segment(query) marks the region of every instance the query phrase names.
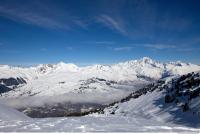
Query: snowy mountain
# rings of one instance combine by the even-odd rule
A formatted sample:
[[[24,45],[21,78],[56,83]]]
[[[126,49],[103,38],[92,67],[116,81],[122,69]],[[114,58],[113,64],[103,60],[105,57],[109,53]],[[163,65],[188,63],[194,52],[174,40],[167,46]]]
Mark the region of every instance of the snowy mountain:
[[[179,61],[175,62],[165,63],[158,62],[146,57],[139,60],[134,60],[109,66],[103,65],[96,65],[84,67],[79,67],[71,63],[66,64],[66,63],[61,62],[57,64],[43,64],[33,67],[25,68],[17,67],[13,67],[5,65],[0,65],[0,92],[3,97],[7,97],[18,98],[32,96],[38,96],[42,97],[47,96],[53,96],[58,95],[71,96],[71,94],[81,94],[85,93],[95,97],[104,96],[111,94],[122,97],[126,96],[131,90],[135,90],[142,85],[148,84],[149,82],[170,76],[176,76],[185,74],[191,72],[200,71],[200,66],[189,63],[183,63]],[[95,81],[86,85],[83,81],[91,81],[91,80]],[[108,101],[112,101],[116,99],[112,99]],[[108,99],[113,97],[108,96]]]
[[[70,72],[86,74],[90,74],[94,76],[94,77],[99,76],[109,79],[118,80],[116,81],[123,80],[131,80],[135,77],[129,77],[132,75],[141,75],[159,79],[159,78],[164,77],[167,72],[169,76],[170,75],[182,75],[186,73],[188,73],[192,71],[198,71],[200,68],[200,66],[189,63],[184,63],[180,61],[175,62],[163,63],[155,61],[147,57],[145,57],[139,60],[134,60],[108,66],[104,65],[95,65],[84,67],[79,67],[74,64],[61,62],[57,64],[41,64],[37,66],[33,67],[26,68],[18,67],[14,67],[6,65],[0,65],[0,78],[18,77],[22,77],[27,78],[27,80],[35,79],[33,78],[38,77],[49,74],[53,74],[61,72],[66,72],[64,73]],[[94,75],[98,73],[100,74],[96,75]]]

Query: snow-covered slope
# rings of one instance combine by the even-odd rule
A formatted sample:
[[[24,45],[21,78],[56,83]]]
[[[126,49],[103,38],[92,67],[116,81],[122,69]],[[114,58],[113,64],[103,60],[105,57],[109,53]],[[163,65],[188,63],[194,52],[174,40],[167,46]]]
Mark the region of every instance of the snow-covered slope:
[[[0,120],[12,120],[10,121],[17,120],[26,120],[31,119],[22,113],[14,109],[9,107],[2,104],[0,104]]]
[[[200,128],[200,120],[199,116],[200,106],[200,73],[191,73],[178,77],[176,77],[171,80],[171,78],[152,84],[133,93],[126,98],[118,102],[113,104],[109,107],[104,110],[104,113],[106,116],[114,114],[116,116],[123,116],[130,117],[137,116],[145,118],[157,120],[157,122],[172,124],[178,124],[191,127]]]

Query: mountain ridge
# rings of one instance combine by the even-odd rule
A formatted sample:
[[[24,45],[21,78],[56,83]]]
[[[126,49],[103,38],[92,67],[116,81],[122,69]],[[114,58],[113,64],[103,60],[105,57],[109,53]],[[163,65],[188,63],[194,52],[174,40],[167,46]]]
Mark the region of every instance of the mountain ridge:
[[[27,66],[17,65],[16,65],[0,64],[0,69],[1,67],[5,67],[10,68],[8,67],[15,68],[33,68],[41,66],[52,65],[63,65],[61,64],[65,65],[64,64],[74,65],[80,68],[83,68],[89,66],[101,65],[102,66],[111,66],[119,64],[127,63],[142,62],[142,61],[148,63],[152,62],[156,63],[155,62],[159,63],[172,64],[182,63],[189,64],[198,65],[193,63],[188,62],[184,62],[180,60],[175,61],[163,62],[156,60],[153,59],[149,57],[143,57],[143,58],[131,60],[127,60],[122,62],[115,63],[107,65],[105,64],[106,65],[102,64],[95,64],[84,66],[78,66],[78,65],[71,62],[67,62],[61,61],[57,63],[53,64],[51,63],[39,64]],[[198,66],[200,66],[199,64]]]
[[[117,64],[109,65],[102,65],[98,64],[90,66],[83,67],[79,67],[76,65],[72,63],[68,63],[60,62],[57,64],[41,64],[37,66],[33,67],[24,68],[18,67],[14,67],[6,65],[0,66],[0,78],[6,79],[13,78],[22,78],[28,82],[33,80],[50,78],[48,80],[52,80],[56,78],[65,80],[65,77],[70,76],[75,79],[81,80],[85,80],[94,77],[102,78],[107,80],[122,81],[129,81],[136,80],[139,78],[145,78],[157,80],[158,79],[170,76],[179,75],[181,75],[192,72],[200,71],[200,66],[194,64],[188,63],[184,63],[179,61],[175,62],[164,63],[156,61],[148,57],[144,57],[144,58],[137,60],[132,60],[125,62],[121,62]]]
[[[121,94],[125,92],[122,90],[118,90],[115,86],[127,86],[125,87],[134,89],[133,85],[140,82],[145,83],[151,82],[162,78],[175,76],[182,75],[200,70],[200,66],[188,63],[177,62],[173,63],[165,63],[159,62],[147,57],[143,58],[138,60],[134,60],[120,63],[110,66],[100,65],[101,64],[84,67],[79,67],[74,64],[61,62],[57,64],[41,64],[35,67],[25,68],[4,66],[0,68],[0,80],[5,81],[5,80],[9,81],[9,85],[7,85],[3,82],[1,83],[1,87],[5,91],[9,91],[7,95],[11,96],[15,96],[34,95],[38,94],[42,96],[43,95],[49,95],[51,96],[60,94],[64,94],[72,92],[79,92],[81,88],[85,88],[84,93],[93,93],[91,92],[100,93],[106,93],[104,92],[112,93],[116,91]],[[86,81],[92,78],[96,78],[103,79],[107,82],[104,83],[100,82],[91,83],[88,87],[83,87],[81,81]],[[106,84],[110,81],[115,81],[114,87]],[[18,80],[23,80],[23,83]],[[15,89],[15,92],[10,90]],[[129,87],[129,83],[131,86]]]

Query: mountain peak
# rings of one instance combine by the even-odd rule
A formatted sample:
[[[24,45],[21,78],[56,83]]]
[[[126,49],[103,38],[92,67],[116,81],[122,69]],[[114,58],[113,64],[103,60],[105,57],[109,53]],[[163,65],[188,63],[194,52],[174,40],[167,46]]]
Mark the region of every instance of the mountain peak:
[[[60,66],[65,66],[67,64],[65,62],[61,61],[55,65]]]
[[[158,63],[152,59],[148,57],[142,57],[144,58],[140,59],[140,63],[141,62],[144,64],[153,64]]]
[[[145,62],[153,61],[154,60],[149,57],[143,57],[141,60]]]
[[[76,64],[71,63],[67,63],[60,61],[62,62],[59,62],[56,66],[57,69],[67,70],[70,71],[77,71],[78,70],[78,66],[74,65]]]
[[[144,57],[141,59],[146,60],[152,60],[152,58],[148,57]]]

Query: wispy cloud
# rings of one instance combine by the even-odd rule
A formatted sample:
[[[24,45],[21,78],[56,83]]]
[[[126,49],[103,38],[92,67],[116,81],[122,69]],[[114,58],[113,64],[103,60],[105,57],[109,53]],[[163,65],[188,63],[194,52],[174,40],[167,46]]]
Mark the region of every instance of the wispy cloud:
[[[161,50],[159,51],[167,50],[179,52],[191,52],[200,50],[200,48],[195,47],[197,48],[192,47],[194,46],[182,45],[176,45],[162,44],[132,44],[132,46],[139,47],[143,47],[150,48],[156,50]]]
[[[123,23],[118,20],[115,19],[110,16],[106,15],[102,15],[97,17],[97,21],[103,24],[108,27],[108,28],[113,29],[121,33],[121,34],[126,35],[127,33],[127,32]]]
[[[112,45],[116,43],[113,41],[103,40],[105,41],[90,41],[85,43],[94,44],[99,44],[102,45],[100,44],[107,45]]]
[[[66,10],[61,9],[54,7],[56,6],[52,7],[51,6],[43,2],[35,1],[28,1],[28,5],[27,3],[23,6],[18,3],[1,4],[0,7],[0,16],[2,16],[11,20],[18,22],[29,24],[45,28],[56,29],[62,29],[69,30],[75,25],[80,27],[85,28],[87,27],[87,23],[86,23],[79,18],[69,14]]]
[[[159,50],[166,49],[172,49],[177,47],[174,45],[160,44],[145,44],[142,46],[156,49],[161,49]]]
[[[51,28],[55,29],[60,28],[68,29],[68,26],[62,22],[55,20],[52,18],[48,16],[37,13],[30,10],[26,11],[25,11],[21,9],[16,7],[12,8],[8,8],[6,7],[0,6],[0,10],[1,16],[5,17],[12,20],[25,23],[34,25],[47,28]]]
[[[79,18],[74,18],[76,19],[71,19],[71,20],[73,24],[78,26],[84,29],[88,30],[89,22],[83,20]]]
[[[112,49],[115,51],[130,51],[134,48],[132,47],[126,46],[128,47],[116,47]]]

